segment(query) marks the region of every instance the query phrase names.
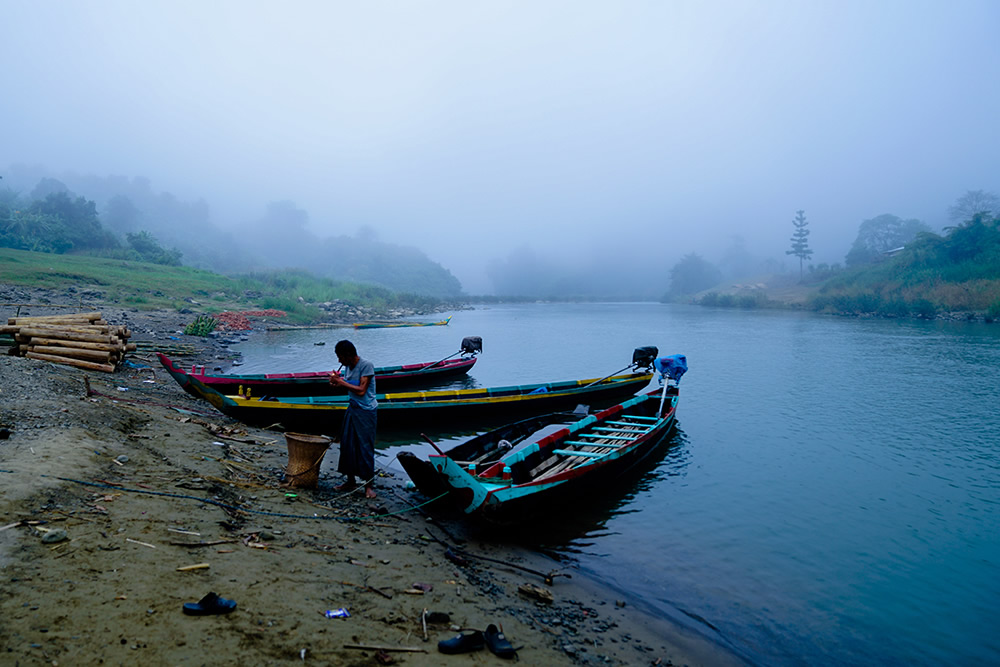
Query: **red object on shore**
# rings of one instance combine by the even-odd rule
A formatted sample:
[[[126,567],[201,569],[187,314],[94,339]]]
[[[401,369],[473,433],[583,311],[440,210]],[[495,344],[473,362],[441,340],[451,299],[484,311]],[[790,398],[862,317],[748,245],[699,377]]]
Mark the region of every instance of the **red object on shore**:
[[[240,331],[252,330],[252,325],[247,317],[284,317],[288,314],[284,311],[273,309],[267,309],[265,310],[231,311],[224,311],[215,316],[219,323],[219,328],[227,330]]]

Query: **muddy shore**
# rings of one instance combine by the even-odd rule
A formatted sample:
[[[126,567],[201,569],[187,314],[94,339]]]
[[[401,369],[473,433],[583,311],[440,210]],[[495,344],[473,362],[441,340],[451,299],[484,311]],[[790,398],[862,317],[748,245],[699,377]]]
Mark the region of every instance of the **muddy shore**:
[[[143,345],[117,373],[107,374],[0,355],[0,488],[0,630],[4,664],[256,664],[407,665],[501,664],[487,649],[463,655],[441,655],[436,642],[455,636],[457,629],[499,625],[528,664],[695,665],[739,664],[739,660],[695,631],[645,613],[612,590],[536,553],[475,537],[459,521],[423,513],[420,495],[405,488],[405,477],[386,474],[377,480],[378,499],[336,492],[336,444],[328,453],[319,484],[315,490],[291,490],[281,485],[288,454],[282,432],[245,427],[182,392]],[[192,315],[104,308],[105,320],[130,326],[137,341],[185,350],[179,362],[227,370],[235,359],[227,347],[243,333],[207,338],[178,335]],[[238,603],[233,614],[201,617],[183,615],[182,604],[197,601],[210,591]],[[344,608],[348,618],[327,618],[326,611]],[[35,307],[19,314],[50,314],[58,311]],[[543,575],[555,571],[574,575],[545,581]],[[531,591],[550,592],[553,601],[539,600]]]

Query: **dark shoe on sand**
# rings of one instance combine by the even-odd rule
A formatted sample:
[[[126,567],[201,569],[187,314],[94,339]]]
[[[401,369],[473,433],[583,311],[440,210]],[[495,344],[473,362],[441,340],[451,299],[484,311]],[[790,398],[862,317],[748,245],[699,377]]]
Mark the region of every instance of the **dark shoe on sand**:
[[[222,598],[212,591],[196,603],[185,603],[183,606],[183,613],[189,615],[213,615],[230,613],[236,609],[236,601]]]
[[[502,632],[495,625],[490,624],[483,633],[485,642],[490,651],[499,657],[506,659],[510,659],[516,656],[516,652],[511,643],[507,640]]]
[[[447,654],[457,654],[469,652],[482,649],[484,645],[484,637],[483,632],[476,630],[463,630],[462,633],[448,640],[443,640],[438,643],[438,648],[439,652]]]

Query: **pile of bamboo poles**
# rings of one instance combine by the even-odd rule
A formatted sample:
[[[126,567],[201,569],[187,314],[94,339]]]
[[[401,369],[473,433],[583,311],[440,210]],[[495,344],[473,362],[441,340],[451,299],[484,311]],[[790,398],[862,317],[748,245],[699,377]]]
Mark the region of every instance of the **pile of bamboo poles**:
[[[136,349],[136,345],[127,342],[131,334],[125,326],[113,326],[104,321],[100,312],[63,315],[9,318],[6,326],[0,326],[0,334],[12,334],[15,342],[10,354],[97,371],[113,372],[124,359],[126,353]]]

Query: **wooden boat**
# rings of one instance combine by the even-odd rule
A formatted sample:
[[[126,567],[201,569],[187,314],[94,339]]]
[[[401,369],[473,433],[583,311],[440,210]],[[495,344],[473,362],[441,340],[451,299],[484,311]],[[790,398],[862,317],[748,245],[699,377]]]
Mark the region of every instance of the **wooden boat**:
[[[443,326],[448,325],[452,316],[448,316],[446,319],[436,322],[393,321],[374,321],[354,323],[353,326],[356,329],[383,328],[415,327],[432,326]]]
[[[444,454],[466,468],[471,464],[478,470],[484,470],[517,447],[531,438],[538,438],[559,428],[567,426],[587,416],[590,408],[569,412],[556,412],[537,415],[501,426],[471,438],[460,444],[443,452],[428,438],[436,452]],[[430,462],[410,450],[397,453],[397,459],[418,490],[429,498],[439,499],[451,489],[446,482],[447,478],[441,475]]]
[[[579,404],[610,405],[643,389],[653,377],[652,372],[645,371],[601,378],[503,387],[437,391],[378,394],[378,429],[406,429],[425,424],[455,424],[484,419],[508,418],[513,415],[537,414],[573,408]],[[208,401],[221,412],[247,424],[265,426],[279,424],[286,430],[317,434],[337,433],[348,405],[347,396],[305,397],[250,397],[235,395],[224,395],[208,387],[189,374],[172,374],[175,379],[195,395]]]
[[[188,393],[197,396],[190,383],[183,382],[181,378],[186,375],[223,394],[240,394],[259,397],[268,396],[294,397],[299,396],[321,396],[346,394],[329,384],[330,371],[264,374],[224,374],[214,375],[206,373],[204,366],[194,367],[189,371],[185,371],[177,366],[166,356],[158,352],[157,356],[161,363]],[[466,337],[462,342],[461,350],[453,356],[463,354],[459,359],[446,358],[435,362],[375,368],[376,387],[379,391],[411,389],[439,384],[466,375],[476,362],[476,354],[482,351],[482,342],[480,337]]]
[[[566,415],[554,415],[521,421],[478,436],[448,451],[431,454],[425,463],[408,451],[398,455],[401,464],[422,492],[434,499],[444,494],[450,503],[468,514],[477,513],[494,520],[521,517],[548,506],[557,499],[596,492],[607,480],[617,477],[651,456],[674,427],[679,396],[677,382],[686,370],[686,359],[675,354],[675,364],[665,378],[663,389],[642,394],[542,436],[528,433],[533,429],[558,423]]]

